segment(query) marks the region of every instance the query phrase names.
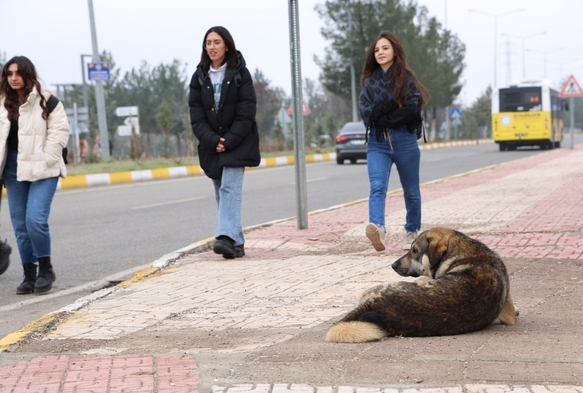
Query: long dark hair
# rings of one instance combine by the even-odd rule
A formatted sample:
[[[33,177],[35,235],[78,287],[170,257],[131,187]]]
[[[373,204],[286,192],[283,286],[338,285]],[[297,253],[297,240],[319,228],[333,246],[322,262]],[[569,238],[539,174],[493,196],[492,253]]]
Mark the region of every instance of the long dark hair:
[[[229,68],[235,68],[238,63],[238,56],[237,51],[234,40],[229,32],[225,27],[219,26],[214,26],[209,29],[206,33],[203,40],[202,46],[201,63],[204,69],[208,71],[210,68],[212,62],[206,50],[206,42],[208,35],[212,32],[217,33],[223,40],[226,46],[227,50],[225,56],[225,61]]]
[[[403,105],[405,101],[407,92],[407,79],[409,75],[412,77],[420,93],[419,106],[424,106],[429,100],[430,96],[428,91],[424,85],[420,82],[413,71],[408,67],[406,59],[406,53],[401,41],[397,35],[387,30],[383,30],[372,42],[367,51],[364,64],[361,75],[361,87],[365,79],[371,76],[374,72],[380,66],[377,62],[375,56],[375,47],[378,41],[383,38],[387,39],[391,43],[394,54],[394,61],[389,70],[395,82],[395,90],[394,99],[399,105]]]
[[[39,92],[40,98],[40,105],[43,110],[42,118],[46,120],[49,115],[44,96],[41,93],[41,87],[34,64],[26,56],[15,56],[8,61],[3,67],[0,79],[0,95],[5,97],[4,105],[8,113],[9,120],[16,121],[19,116],[19,108],[25,101],[21,102],[18,92],[11,88],[8,82],[8,69],[10,65],[15,64],[18,66],[18,72],[23,79],[24,83],[24,92],[23,97],[27,98],[34,88]]]

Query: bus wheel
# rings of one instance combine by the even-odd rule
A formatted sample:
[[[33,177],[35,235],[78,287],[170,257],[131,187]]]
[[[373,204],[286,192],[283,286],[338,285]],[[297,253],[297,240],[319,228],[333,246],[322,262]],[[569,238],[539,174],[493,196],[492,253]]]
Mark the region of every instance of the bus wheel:
[[[507,150],[506,144],[502,142],[500,142],[499,145],[499,151],[503,151]]]

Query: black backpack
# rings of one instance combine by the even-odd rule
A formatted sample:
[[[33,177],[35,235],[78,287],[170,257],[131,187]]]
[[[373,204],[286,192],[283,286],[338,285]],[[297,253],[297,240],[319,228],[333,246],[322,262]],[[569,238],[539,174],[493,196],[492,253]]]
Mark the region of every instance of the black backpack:
[[[59,103],[59,99],[53,95],[51,93],[51,95],[47,101],[46,105],[50,115],[53,111]],[[68,163],[67,157],[68,155],[68,148],[64,146],[62,153],[63,159],[66,166]]]

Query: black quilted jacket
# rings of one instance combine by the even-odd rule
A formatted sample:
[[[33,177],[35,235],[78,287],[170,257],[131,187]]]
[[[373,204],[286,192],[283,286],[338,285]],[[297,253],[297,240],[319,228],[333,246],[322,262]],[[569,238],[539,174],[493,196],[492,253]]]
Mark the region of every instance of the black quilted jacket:
[[[215,111],[214,93],[208,70],[204,70],[200,63],[191,79],[189,99],[190,119],[194,133],[199,142],[198,146],[199,162],[207,177],[220,180],[223,167],[258,166],[261,160],[259,149],[259,136],[255,120],[256,110],[256,97],[252,77],[246,66],[244,58],[239,51],[239,62],[236,68],[227,68],[223,82],[218,111]],[[226,148],[225,152],[219,153],[215,150],[221,136],[225,139],[224,144]]]

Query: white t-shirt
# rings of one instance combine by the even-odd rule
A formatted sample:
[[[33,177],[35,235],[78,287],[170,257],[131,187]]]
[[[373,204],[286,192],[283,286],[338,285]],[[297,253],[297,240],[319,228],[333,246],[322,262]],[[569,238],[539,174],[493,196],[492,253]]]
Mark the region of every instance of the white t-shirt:
[[[214,69],[211,64],[209,71],[209,76],[211,80],[213,87],[215,106],[215,110],[218,113],[223,80],[224,78],[227,66],[227,63],[225,63],[218,69]]]

